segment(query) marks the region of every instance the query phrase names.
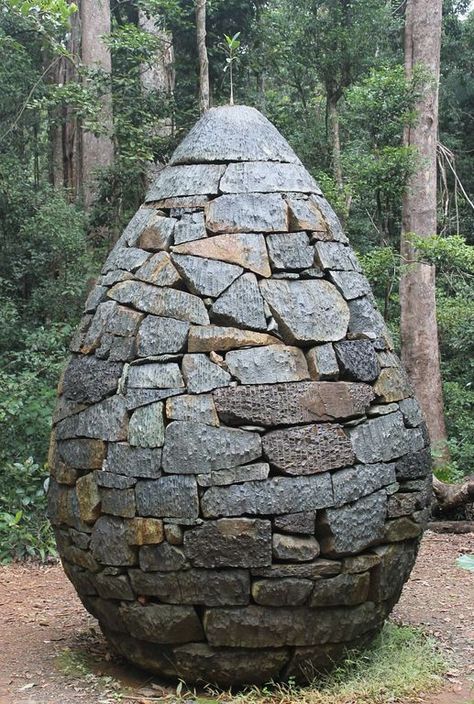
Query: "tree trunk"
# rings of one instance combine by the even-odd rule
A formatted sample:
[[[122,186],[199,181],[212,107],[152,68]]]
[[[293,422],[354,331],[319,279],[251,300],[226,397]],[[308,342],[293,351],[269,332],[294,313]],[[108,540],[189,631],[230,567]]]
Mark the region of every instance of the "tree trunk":
[[[327,100],[327,115],[328,133],[332,164],[334,178],[339,190],[343,190],[343,181],[341,159],[341,152],[338,107],[337,106],[338,98],[334,95],[328,93]]]
[[[433,476],[433,490],[439,509],[443,512],[451,511],[453,510],[474,502],[474,475],[465,478],[463,482],[459,484],[448,484],[439,480]]]
[[[111,135],[113,130],[112,96],[111,90],[102,97],[101,114],[101,127],[105,133],[98,136],[83,130],[81,137],[81,157],[83,198],[85,207],[90,208],[96,194],[96,184],[97,170],[112,165],[114,156],[114,149]],[[111,75],[111,56],[108,48],[103,41],[102,36],[110,34],[110,4],[108,0],[81,0],[80,5],[81,33],[81,55],[82,63],[88,67],[97,67]]]
[[[401,248],[402,261],[404,265],[400,285],[402,357],[425,415],[432,446],[439,461],[446,461],[448,454],[444,415],[436,314],[435,283],[435,267],[418,262],[417,253],[410,241],[411,234],[424,238],[437,233],[437,172],[436,153],[438,121],[438,86],[439,82],[442,0],[407,0],[405,32],[405,66],[407,78],[411,78],[415,65],[421,65],[428,74],[423,94],[418,103],[418,119],[415,126],[407,128],[405,134],[405,144],[416,149],[418,153],[418,163],[415,173],[409,178],[403,202]]]
[[[206,0],[196,0],[196,19],[197,43],[199,62],[199,71],[200,75],[199,84],[199,102],[201,114],[209,109],[210,105],[209,70],[209,65],[206,44]]]

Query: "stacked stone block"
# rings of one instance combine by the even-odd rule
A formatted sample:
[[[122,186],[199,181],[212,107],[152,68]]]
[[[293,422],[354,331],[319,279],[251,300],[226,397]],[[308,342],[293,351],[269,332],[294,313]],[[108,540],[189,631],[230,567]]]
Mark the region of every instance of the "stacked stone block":
[[[71,344],[72,355],[60,384],[51,446],[49,508],[64,568],[84,603],[115,648],[134,663],[166,676],[227,685],[291,677],[303,679],[331,666],[350,647],[368,644],[392,608],[413,565],[430,501],[430,458],[424,421],[352,248],[320,189],[277,130],[255,109],[240,106],[212,109],[196,125],[158,177],[105,263],[102,275],[87,300],[84,316]]]

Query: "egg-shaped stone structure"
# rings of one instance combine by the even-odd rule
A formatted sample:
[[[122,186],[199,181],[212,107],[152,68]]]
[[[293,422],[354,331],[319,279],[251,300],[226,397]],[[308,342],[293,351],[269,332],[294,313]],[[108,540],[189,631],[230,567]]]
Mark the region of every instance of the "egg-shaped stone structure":
[[[317,185],[279,132],[254,108],[235,106],[212,109],[201,118],[157,177],[140,208],[107,259],[100,278],[86,302],[84,316],[71,344],[72,355],[60,384],[50,455],[49,511],[66,574],[116,650],[132,662],[164,676],[229,685],[292,677],[301,680],[333,665],[348,648],[369,643],[398,599],[414,562],[430,499],[430,456],[425,425],[365,277],[335,215]]]

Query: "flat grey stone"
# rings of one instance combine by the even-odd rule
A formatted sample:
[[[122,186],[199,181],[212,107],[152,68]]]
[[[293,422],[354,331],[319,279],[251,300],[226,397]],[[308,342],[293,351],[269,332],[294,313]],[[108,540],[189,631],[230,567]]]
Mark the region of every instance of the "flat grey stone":
[[[294,477],[276,477],[261,481],[233,485],[226,487],[212,487],[206,491],[201,501],[203,515],[207,517],[228,516],[286,514],[290,512],[311,511],[332,505],[333,499],[332,484],[328,474]]]
[[[183,214],[175,226],[174,235],[174,244],[176,245],[184,242],[197,240],[207,237],[203,210],[199,212],[189,213]]]
[[[215,302],[210,310],[211,321],[226,325],[235,325],[239,327],[266,331],[267,325],[264,309],[264,303],[255,274],[251,273],[246,273],[239,278],[226,289]]]
[[[272,431],[263,436],[263,452],[269,463],[287,474],[308,475],[350,465],[354,459],[354,453],[349,439],[340,425],[333,423],[317,424]]]
[[[331,206],[329,204],[327,200],[322,196],[316,194],[311,197],[321,211],[330,229],[332,240],[344,243],[348,243],[348,239],[343,232],[340,222]]]
[[[213,162],[252,161],[301,163],[287,142],[273,125],[255,108],[241,105],[227,106],[209,109],[191,130],[172,155],[170,164],[187,164]]]
[[[126,392],[125,399],[126,405],[128,410],[132,410],[167,398],[176,395],[182,394],[184,390],[182,387],[175,389],[170,388],[168,389],[128,389]]]
[[[380,369],[376,354],[372,344],[368,341],[364,340],[346,340],[334,343],[334,348],[341,372],[341,378],[365,382],[373,382],[379,377]]]
[[[220,190],[224,193],[247,193],[258,192],[263,193],[292,191],[305,193],[320,192],[319,186],[304,167],[300,164],[278,163],[271,163],[267,161],[229,163],[220,184]]]
[[[178,421],[174,421],[167,426],[166,430],[163,457],[163,467],[165,471],[181,474],[199,474],[221,469],[228,469],[259,458],[261,454],[261,440],[258,434],[240,430],[221,427],[217,428],[200,423]]]
[[[191,165],[168,166],[161,170],[145,196],[145,202],[157,201],[161,199],[179,196],[198,195],[213,195],[218,193],[220,179],[224,172],[225,168],[223,165],[215,164],[195,164]]]
[[[98,518],[92,530],[91,548],[93,556],[98,562],[106,565],[119,566],[134,566],[137,562],[137,558],[136,551],[127,544],[127,527],[126,523],[123,519],[111,516],[103,516]]]
[[[288,230],[288,216],[287,205],[280,194],[252,194],[222,195],[208,203],[205,208],[207,229],[215,233],[239,233],[270,232],[284,232]]]
[[[147,223],[137,235],[135,239],[135,244],[143,250],[155,252],[157,251],[168,250],[173,243],[173,238],[176,222],[172,217],[163,217],[163,215],[152,210],[152,214]]]
[[[179,606],[159,604],[150,604],[143,606],[137,603],[120,607],[120,612],[129,633],[139,639],[156,643],[182,643],[195,640],[200,641],[203,637],[202,626],[194,608],[187,606]]]
[[[415,398],[409,398],[400,400],[399,405],[401,411],[403,415],[405,424],[409,427],[417,427],[424,422],[424,417],[420,406]]]
[[[139,551],[139,559],[140,569],[144,572],[172,572],[190,567],[182,550],[165,542],[159,544],[142,546]],[[158,581],[159,577],[155,577],[155,581]]]
[[[340,506],[353,501],[391,484],[396,481],[395,472],[395,464],[389,464],[379,463],[368,465],[358,465],[337,471],[332,474],[334,497],[335,506]]]
[[[192,421],[193,422],[203,423],[214,426],[219,426],[219,420],[212,395],[201,394],[199,395],[184,395],[169,398],[166,403],[166,415],[168,420]]]
[[[210,297],[217,297],[234,282],[237,277],[243,272],[243,268],[235,265],[202,257],[186,255],[182,255],[174,253],[172,257],[173,262],[183,278],[189,290],[193,293],[201,296]]]
[[[219,417],[226,423],[233,425],[238,424],[254,424],[266,426],[292,425],[345,418],[361,415],[374,398],[374,393],[369,385],[347,382],[305,382],[275,383],[263,385],[245,385],[220,389],[213,392]]]
[[[304,230],[311,230],[313,234],[317,234],[318,239],[333,239],[329,230],[328,225],[318,204],[314,197],[302,197],[298,194],[294,193],[287,195],[286,199],[289,207],[290,227],[291,231]]]
[[[360,335],[372,338],[376,338],[385,333],[385,324],[383,318],[380,313],[376,310],[371,302],[366,296],[362,298],[352,300],[348,302],[350,313],[349,328],[349,332],[356,335]]]
[[[318,580],[322,577],[328,577],[336,575],[341,572],[341,562],[322,558],[317,558],[314,562],[294,564],[287,563],[274,564],[268,568],[257,568],[251,570],[251,575],[268,579],[281,579],[292,578]]]
[[[173,248],[174,254],[190,255],[210,259],[237,265],[266,277],[271,276],[271,271],[264,235],[250,232],[246,233],[217,235],[206,239],[180,244]]]
[[[231,377],[229,373],[213,362],[204,354],[189,354],[184,356],[182,364],[182,371],[188,392],[193,393],[205,393],[222,386],[226,386],[231,382]]]
[[[98,487],[118,489],[128,489],[134,487],[137,481],[136,477],[119,474],[105,470],[95,471],[94,477]]]
[[[349,310],[347,304],[334,286],[326,281],[320,280],[291,281],[281,280],[266,280],[260,282],[262,294],[270,307],[279,327],[280,331],[287,341],[294,343],[310,343],[334,341],[339,340],[345,336],[349,320]]]
[[[135,245],[140,235],[150,222],[156,218],[158,214],[155,209],[141,206],[131,218],[118,242],[123,245],[127,244],[131,246]]]
[[[243,384],[260,384],[298,381],[309,378],[306,360],[304,354],[299,348],[281,345],[272,345],[253,348],[231,351],[226,354],[226,363],[230,373]]]
[[[167,286],[171,287],[177,285],[181,280],[179,275],[172,263],[168,252],[159,252],[153,255],[150,259],[135,272],[135,278],[157,286]]]
[[[199,505],[196,481],[194,477],[177,475],[162,477],[155,480],[138,482],[136,486],[136,501],[138,514],[144,516],[190,519],[198,517]]]
[[[432,467],[431,453],[429,448],[425,448],[414,452],[410,452],[398,459],[396,463],[396,472],[397,480],[415,479],[417,478],[424,477],[430,474]]]
[[[140,267],[149,257],[149,253],[140,248],[132,247],[123,247],[118,243],[112,250],[103,267],[102,273],[105,274],[112,270],[121,269],[132,272]]]
[[[252,595],[255,602],[260,605],[265,606],[288,606],[293,607],[300,606],[306,603],[313,589],[313,582],[308,579],[290,578],[283,579],[267,579],[254,581],[252,585]]]
[[[145,448],[153,448],[162,447],[164,440],[163,402],[156,402],[139,408],[134,411],[129,422],[129,428],[128,439],[130,445]]]
[[[272,268],[276,271],[287,270],[300,270],[309,268],[313,265],[314,257],[314,249],[310,244],[307,234],[304,232],[294,232],[292,233],[281,233],[268,235],[266,239]]]
[[[329,269],[333,271],[353,271],[360,272],[361,270],[353,250],[348,246],[346,246],[339,242],[327,242],[321,241],[315,243],[316,256],[316,260],[319,266],[323,269]]]
[[[144,357],[155,355],[177,353],[181,352],[185,347],[190,326],[188,322],[165,317],[147,316],[141,325],[137,337],[137,351],[139,356]]]
[[[102,276],[100,280],[101,287],[106,287],[111,286],[120,281],[133,279],[134,277],[131,273],[123,270],[117,269],[118,270],[113,270]]]
[[[96,438],[107,441],[126,440],[128,420],[125,402],[122,396],[117,395],[111,397],[59,422],[56,427],[56,432],[58,440],[79,437]]]
[[[269,475],[270,467],[267,463],[256,463],[248,465],[210,472],[209,474],[202,474],[197,476],[198,485],[202,487],[222,486],[249,481],[257,481],[266,479]]]
[[[111,306],[110,310],[110,314],[104,322],[104,331],[117,336],[123,336],[125,337],[135,335],[139,325],[143,319],[143,314],[125,307],[116,304]]]
[[[187,530],[184,536],[184,546],[185,554],[194,566],[209,568],[234,567],[264,567],[270,565],[272,561],[272,545],[271,522],[266,520],[243,518],[224,518],[216,521],[207,521],[201,526]]]
[[[315,512],[300,512],[298,513],[292,513],[275,517],[273,523],[276,530],[283,532],[297,534],[303,534],[314,535],[315,529]]]
[[[91,291],[87,298],[84,308],[85,313],[95,312],[98,305],[106,299],[107,287],[104,285],[96,285]]]
[[[370,419],[349,431],[353,448],[358,460],[364,463],[371,463],[383,461],[388,461],[414,451],[421,450],[424,445],[424,438],[420,429],[408,429],[404,427],[403,416],[399,411],[388,415]]]
[[[320,380],[337,379],[339,375],[339,367],[332,343],[326,343],[312,348],[306,355],[308,368],[311,378],[318,381]]]
[[[370,576],[368,572],[359,574],[342,574],[329,579],[318,580],[314,585],[312,596],[310,602],[310,607],[354,606],[367,601],[369,594]]]
[[[100,491],[101,501],[101,511],[105,514],[109,514],[126,518],[133,518],[135,515],[135,494],[133,488],[126,489],[102,488]]]
[[[322,554],[332,557],[357,553],[372,545],[382,542],[384,531],[384,526],[387,510],[387,496],[385,491],[381,490],[360,499],[351,504],[344,505],[340,508],[327,508],[321,515],[319,519],[318,536],[320,541]]]
[[[178,364],[174,363],[151,363],[147,364],[134,365],[129,367],[127,373],[127,388],[177,388],[184,387],[184,382]]]
[[[131,600],[135,598],[127,575],[107,575],[105,571],[94,576],[94,583],[97,589],[99,596],[104,599]]]
[[[57,450],[62,460],[71,467],[78,469],[99,469],[102,465],[106,449],[106,445],[102,440],[96,439],[72,439],[57,442]]]
[[[184,291],[166,288],[161,288],[135,281],[127,281],[116,284],[110,291],[108,295],[121,303],[131,305],[139,310],[161,316],[202,324],[209,324],[209,318],[204,303],[197,297]]]
[[[273,558],[280,561],[299,562],[306,562],[314,560],[318,556],[320,551],[318,541],[312,536],[297,536],[285,534],[273,533],[272,540],[272,548]]]
[[[140,570],[130,570],[129,574],[132,586],[138,594],[158,597],[161,602],[175,604],[203,605],[207,606],[246,605],[249,601],[250,585],[248,571],[232,569],[224,570],[196,569],[189,569],[183,572],[170,572],[160,574],[158,578],[156,574],[144,573]]]
[[[330,271],[330,278],[347,301],[364,296],[371,293],[370,285],[364,275],[356,271]]]

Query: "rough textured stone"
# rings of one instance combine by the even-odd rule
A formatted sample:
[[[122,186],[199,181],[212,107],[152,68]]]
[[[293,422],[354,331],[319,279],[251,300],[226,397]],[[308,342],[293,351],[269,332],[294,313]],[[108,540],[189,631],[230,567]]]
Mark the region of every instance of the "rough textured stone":
[[[158,250],[162,250],[167,249],[172,242],[173,231],[175,224],[174,220],[163,216],[163,213],[152,208],[140,208],[136,215],[132,219],[124,232],[123,237],[124,241],[131,246],[135,245],[143,249]]]
[[[349,465],[353,462],[354,456],[349,439],[344,432],[341,426],[334,424],[313,425],[277,430],[266,434],[263,439],[263,449],[265,455],[271,464],[286,473],[300,475],[313,474]]]
[[[186,345],[189,329],[190,327],[188,322],[165,317],[147,316],[141,325],[137,337],[137,350],[139,356],[144,357],[163,354],[176,353],[183,351]]]
[[[259,162],[253,162],[229,163],[220,184],[220,190],[224,193],[250,193],[254,192],[265,193],[296,191],[305,193],[320,192],[318,185],[303,166],[299,164]]]
[[[128,544],[127,523],[123,519],[111,516],[101,516],[96,522],[92,531],[91,548],[93,556],[98,562],[106,565],[119,566],[133,566],[137,561],[136,551]]]
[[[373,391],[368,385],[345,382],[300,382],[259,385],[246,385],[215,390],[213,394],[219,416],[223,421],[229,424],[253,423],[265,426],[288,425],[333,420],[339,418],[348,418],[362,414],[373,398]]]
[[[132,410],[170,397],[178,395],[183,393],[184,389],[182,387],[175,389],[126,389],[125,399],[126,405],[128,410]]]
[[[188,352],[197,352],[226,351],[246,347],[266,346],[282,343],[279,339],[268,334],[255,332],[251,330],[244,330],[234,327],[225,327],[218,325],[211,325],[209,326],[191,326],[188,339]]]
[[[208,195],[213,195],[218,193],[218,188],[220,179],[224,172],[225,167],[217,164],[194,164],[192,165],[168,166],[161,170],[148,191],[145,198],[145,202],[157,201],[161,199],[179,196]]]
[[[56,427],[57,440],[79,437],[96,438],[108,441],[122,440],[126,439],[128,421],[125,404],[123,398],[117,395],[107,399],[59,422]]]
[[[289,281],[282,280],[278,281],[270,280],[260,282],[262,294],[270,307],[282,334],[290,343],[312,343],[339,340],[345,336],[349,319],[349,313],[347,304],[332,284],[321,280]]]
[[[230,373],[243,384],[259,384],[298,381],[309,378],[306,360],[302,351],[295,347],[280,345],[272,345],[227,352],[226,357],[226,363]]]
[[[380,369],[374,348],[370,342],[362,340],[355,340],[353,341],[342,341],[334,344],[334,348],[341,372],[341,377],[357,381],[372,382],[379,376]]]
[[[127,523],[127,539],[129,544],[138,546],[163,543],[164,537],[163,522],[159,519],[135,517]]]
[[[236,280],[215,302],[210,310],[211,320],[220,324],[229,325],[259,330],[267,330],[267,324],[264,309],[264,302],[260,292],[256,276],[251,273],[246,273]]]
[[[120,613],[131,635],[137,638],[156,643],[182,643],[202,639],[203,635],[201,624],[195,611],[192,607],[155,604],[143,605],[136,603],[131,605],[121,606]]]
[[[342,294],[346,300],[350,300],[364,296],[370,293],[370,285],[365,276],[359,272],[353,271],[331,271],[330,276],[331,280]]]
[[[135,515],[135,494],[133,489],[124,489],[102,488],[100,492],[101,500],[101,509],[104,514],[109,514],[129,518],[133,518]]]
[[[66,368],[62,383],[63,392],[66,399],[77,402],[95,403],[112,394],[116,391],[123,365],[91,357],[80,356],[72,359]]]
[[[243,268],[236,265],[197,256],[182,255],[174,253],[172,257],[173,262],[183,278],[189,291],[199,296],[217,297],[235,281],[243,272]]]
[[[273,533],[272,540],[272,549],[273,557],[277,560],[295,562],[306,562],[314,560],[318,556],[320,551],[318,543],[314,537],[305,537],[289,535],[285,534]]]
[[[270,565],[272,560],[272,546],[271,523],[265,520],[242,518],[225,518],[215,521],[208,521],[201,526],[186,531],[184,538],[184,546],[185,554],[193,565],[197,567],[214,568],[219,567],[264,567]]]
[[[112,250],[103,267],[102,271],[103,275],[112,270],[123,269],[130,272],[139,268],[149,257],[149,253],[144,251],[140,248],[128,247],[123,247],[118,243],[116,247]]]
[[[373,339],[378,337],[385,332],[385,326],[383,318],[371,302],[366,296],[359,299],[355,299],[348,302],[350,313],[349,328],[349,332],[353,334],[368,337]]]
[[[257,604],[264,606],[289,606],[291,607],[304,605],[307,601],[313,589],[313,581],[306,579],[289,578],[285,579],[271,579],[254,581],[252,585],[252,597]]]
[[[174,363],[165,364],[157,363],[145,364],[130,366],[127,373],[127,387],[134,388],[175,388],[184,387],[184,382],[178,364]]]
[[[219,387],[226,386],[230,383],[231,377],[229,373],[213,362],[204,354],[189,354],[184,356],[182,366],[182,370],[188,392],[193,393],[205,393]]]
[[[200,240],[175,246],[173,250],[175,254],[191,255],[234,264],[260,275],[267,277],[271,275],[271,271],[264,236],[250,232],[239,234],[223,234],[204,240]]]
[[[370,419],[364,423],[350,430],[350,435],[355,454],[358,460],[365,463],[371,463],[383,461],[388,461],[406,454],[411,451],[416,451],[422,449],[424,445],[423,435],[420,429],[408,429],[404,427],[403,416],[399,411],[388,415]]]
[[[318,381],[320,380],[337,379],[339,375],[339,367],[332,343],[326,343],[313,348],[306,354],[308,368],[311,378]]]
[[[133,281],[125,281],[117,284],[109,290],[108,296],[122,303],[130,305],[139,310],[159,316],[169,317],[200,324],[206,324],[210,322],[204,303],[198,298],[186,292],[173,289],[156,287],[149,284]]]
[[[58,441],[57,446],[58,452],[62,460],[68,465],[77,469],[99,469],[102,465],[105,456],[106,448],[105,444],[102,440],[82,439],[72,439],[74,440]]]
[[[181,279],[167,252],[159,252],[153,256],[135,272],[135,277],[145,282],[158,286],[167,286],[171,287],[177,285]]]
[[[419,523],[418,523],[405,516],[386,522],[385,529],[383,537],[384,542],[397,542],[406,540],[420,536],[422,529]]]
[[[380,463],[369,465],[360,465],[340,470],[332,474],[334,497],[335,506],[340,506],[353,501],[391,484],[396,481],[395,474],[395,464],[386,464]]]
[[[407,398],[400,401],[399,406],[404,418],[405,424],[409,427],[418,427],[423,423],[424,419],[423,413],[420,406],[415,398]]]
[[[327,474],[317,476],[293,477],[276,477],[261,481],[233,485],[226,487],[212,487],[205,492],[201,502],[204,517],[251,515],[262,515],[285,514],[291,511],[310,511],[332,505],[333,499],[331,480]]]
[[[137,511],[139,515],[144,516],[191,519],[198,517],[199,507],[196,478],[185,476],[168,476],[151,481],[141,481],[137,483],[136,492]]]
[[[380,556],[374,553],[362,553],[362,554],[350,557],[343,558],[343,565],[342,569],[343,573],[356,574],[370,570],[379,564],[381,560]],[[375,548],[376,551],[379,548]]]
[[[382,490],[362,498],[355,502],[339,508],[329,508],[324,511],[320,520],[318,535],[322,554],[332,556],[357,553],[371,545],[381,542],[384,534],[384,523],[387,507],[387,499],[386,492]]]
[[[171,546],[167,542],[163,542],[157,545],[146,545],[140,548],[139,555],[139,562],[141,570],[145,572],[172,572],[182,569],[187,568],[189,565],[183,552],[175,546]]]
[[[304,232],[295,232],[293,233],[280,233],[267,236],[267,244],[272,268],[277,271],[282,270],[300,270],[309,268],[313,265],[314,257],[314,249],[310,244],[307,234]]]
[[[370,576],[368,572],[359,574],[342,574],[332,578],[317,581],[314,586],[310,602],[310,607],[348,606],[352,606],[363,603],[368,599],[370,582]]]
[[[413,390],[406,373],[399,367],[387,368],[382,370],[374,386],[374,390],[378,398],[385,403],[389,403],[402,400],[413,393]]]
[[[160,476],[161,456],[161,450],[135,447],[131,447],[125,443],[109,443],[108,448],[107,458],[104,465],[106,471],[128,476],[140,478],[156,478]]]
[[[250,194],[223,195],[209,202],[206,206],[206,225],[209,230],[216,233],[280,232],[288,230],[288,218],[287,205],[280,194],[266,194],[252,193]]]
[[[313,535],[315,531],[315,512],[299,512],[275,517],[273,522],[276,530],[288,533],[303,534]]]
[[[249,481],[257,481],[266,479],[269,474],[270,468],[267,463],[256,463],[239,467],[235,467],[225,470],[219,470],[197,476],[198,485],[204,487],[219,486],[223,486]]]
[[[204,212],[184,213],[176,224],[174,232],[174,244],[176,245],[185,242],[201,239],[207,237],[207,233],[205,227]]]
[[[128,438],[130,445],[145,448],[155,448],[163,446],[164,437],[163,402],[158,402],[136,409],[133,413],[130,419],[129,426],[129,434]]]
[[[219,420],[212,395],[203,394],[198,395],[184,395],[169,398],[166,403],[166,416],[168,420],[192,421],[193,422],[203,423],[214,426],[219,426]]]
[[[117,576],[107,575],[105,571],[94,576],[94,583],[96,586],[99,596],[104,599],[134,600],[134,595],[127,576],[125,575],[115,575]]]
[[[261,454],[261,441],[258,434],[240,430],[221,427],[217,428],[201,423],[174,421],[167,426],[166,430],[163,457],[163,467],[165,471],[181,474],[196,474],[234,467],[259,458]]]
[[[396,476],[398,481],[408,479],[414,479],[427,476],[431,472],[432,464],[431,454],[429,448],[425,448],[418,451],[408,453],[396,461]]]
[[[77,479],[76,488],[80,517],[86,523],[93,523],[99,518],[101,509],[101,498],[93,472]]]
[[[304,230],[310,230],[317,233],[321,236],[331,238],[327,223],[320,208],[315,198],[305,198],[290,196],[287,199],[289,209],[290,227],[291,231]]]
[[[315,244],[316,254],[316,260],[319,266],[323,269],[350,271],[360,271],[360,267],[353,251],[350,247],[344,245],[339,242],[324,242],[322,241]]]
[[[261,577],[269,579],[275,579],[298,578],[304,579],[317,580],[323,577],[328,577],[336,575],[341,572],[341,562],[334,560],[319,558],[312,562],[296,564],[285,563],[275,564],[268,568],[257,568],[251,570],[252,576]]]

